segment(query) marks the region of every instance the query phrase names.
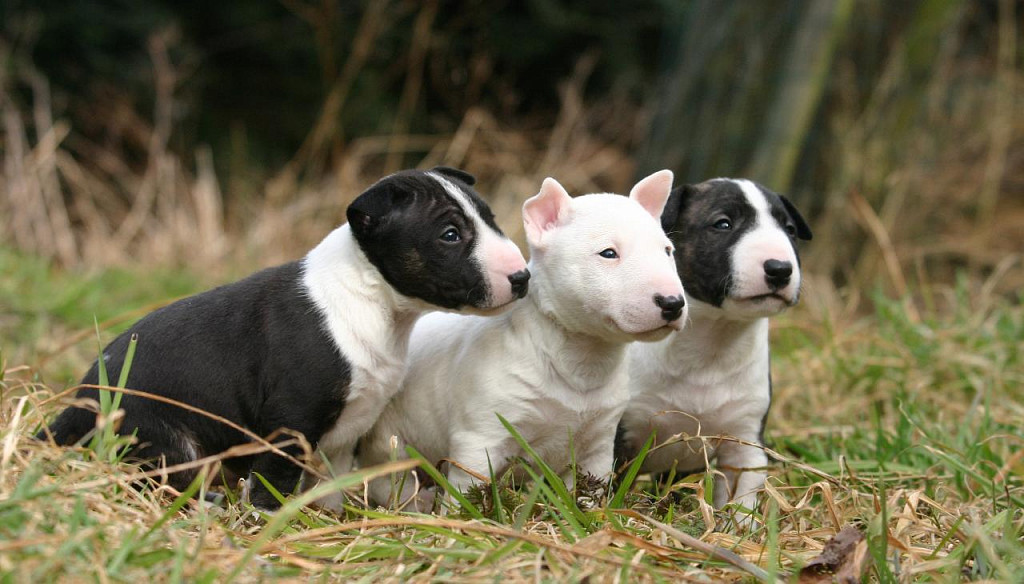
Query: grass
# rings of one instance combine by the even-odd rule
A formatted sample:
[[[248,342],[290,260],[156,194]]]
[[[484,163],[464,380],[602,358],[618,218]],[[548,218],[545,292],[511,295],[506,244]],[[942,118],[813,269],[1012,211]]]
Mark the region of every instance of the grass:
[[[51,383],[70,383],[81,377],[84,366],[96,356],[94,319],[99,321],[108,341],[136,319],[175,298],[199,291],[203,284],[213,284],[181,270],[151,270],[142,275],[136,270],[117,268],[94,272],[55,269],[48,261],[0,245],[0,311],[0,342],[9,363],[29,363],[45,372]]]
[[[257,168],[225,151],[180,152],[174,147],[192,128],[172,114],[189,85],[156,84],[151,109],[94,107],[99,128],[120,128],[109,141],[68,125],[43,79],[23,74],[16,59],[0,97],[5,122],[0,175],[0,476],[0,580],[329,580],[656,580],[788,578],[846,523],[868,534],[871,581],[1020,580],[1024,462],[1021,270],[1020,155],[1022,76],[1013,54],[1020,38],[1013,2],[1002,1],[995,16],[964,3],[935,2],[880,29],[871,2],[836,46],[835,65],[799,108],[784,98],[803,81],[756,68],[774,38],[787,30],[735,10],[713,16],[746,42],[737,44],[694,18],[680,54],[675,123],[616,98],[586,100],[594,60],[587,56],[558,90],[562,106],[554,117],[513,118],[473,106],[452,131],[422,135],[345,136],[344,153],[332,153],[341,139],[328,102],[306,148],[281,168]],[[757,513],[764,525],[748,532],[707,505],[711,475],[681,477],[671,492],[636,476],[634,488],[611,492],[611,500],[561,489],[555,481],[514,486],[506,476],[467,496],[444,517],[351,508],[340,518],[291,505],[273,518],[257,517],[230,492],[225,508],[200,507],[154,482],[143,491],[130,486],[141,470],[118,461],[116,445],[100,435],[91,449],[61,450],[28,439],[61,405],[46,399],[71,387],[96,355],[94,321],[107,341],[134,319],[172,299],[266,265],[296,258],[341,220],[350,197],[408,160],[423,168],[442,163],[472,169],[506,233],[521,242],[520,206],[545,176],[556,176],[574,192],[623,191],[647,164],[666,165],[693,179],[742,172],[792,196],[814,220],[815,239],[803,257],[811,277],[802,307],[775,322],[773,346],[775,393],[767,434],[776,459]],[[800,150],[797,175],[778,184],[748,168],[746,147],[785,156],[761,126],[783,118],[757,113],[776,96],[796,117],[816,116]],[[164,45],[153,37],[154,78],[182,79]],[[662,139],[663,160],[635,153]],[[195,271],[138,269],[131,265],[182,266]],[[232,163],[223,177],[216,174],[213,156]],[[56,259],[65,270],[6,245]],[[797,65],[809,55],[790,50],[788,65]],[[314,171],[314,161],[329,159],[329,172]],[[887,288],[864,295],[875,278]],[[88,110],[87,97],[69,96]]]
[[[190,495],[209,486],[198,483],[179,497],[153,479],[141,490],[130,483],[141,471],[110,453],[111,436],[99,433],[93,448],[62,449],[33,441],[29,436],[61,407],[48,397],[62,390],[68,366],[84,371],[86,354],[95,349],[89,311],[105,322],[148,303],[161,276],[121,274],[85,278],[40,268],[33,259],[2,252],[0,259],[15,268],[2,286],[7,298],[18,298],[17,289],[38,291],[3,311],[3,375],[0,386],[0,577],[5,581],[96,580],[246,581],[272,579],[577,581],[582,579],[656,581],[790,579],[845,524],[864,530],[872,563],[865,577],[878,582],[984,580],[1015,581],[1024,562],[1024,365],[1024,307],[1018,298],[994,295],[995,286],[962,278],[954,286],[922,289],[917,297],[890,299],[875,293],[871,313],[851,319],[814,300],[814,289],[803,306],[776,322],[774,345],[775,398],[768,426],[768,442],[776,457],[752,530],[739,528],[728,511],[716,513],[706,502],[709,476],[682,477],[670,492],[628,472],[625,488],[602,492],[582,477],[573,493],[539,460],[528,461],[538,481],[515,485],[508,474],[450,504],[445,516],[351,507],[340,517],[303,506],[315,493],[290,499],[278,514],[262,517],[230,494],[224,507],[198,505]],[[82,337],[62,357],[32,349],[47,344],[45,327]],[[79,310],[49,310],[64,300],[42,293],[78,286],[71,296],[92,299]],[[359,488],[363,475],[338,476],[331,485]],[[172,278],[161,298],[176,295],[190,278]],[[393,464],[363,472],[385,474],[397,470]]]

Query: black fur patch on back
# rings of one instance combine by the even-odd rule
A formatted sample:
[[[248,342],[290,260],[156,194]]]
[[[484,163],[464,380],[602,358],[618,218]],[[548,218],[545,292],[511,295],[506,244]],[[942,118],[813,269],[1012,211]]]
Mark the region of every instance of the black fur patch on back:
[[[438,180],[422,171],[403,171],[384,178],[359,196],[348,208],[347,215],[354,235],[361,249],[390,285],[403,295],[418,298],[440,307],[455,309],[465,306],[485,307],[490,293],[485,273],[473,258],[480,237],[479,226]],[[461,191],[488,227],[501,234],[488,207],[466,180],[475,180],[472,176],[458,170],[439,167],[432,171]],[[445,241],[441,237],[452,227],[458,231],[460,239],[456,242]]]
[[[313,446],[333,423],[344,406],[351,374],[350,363],[340,354],[322,324],[322,317],[301,285],[301,263],[293,262],[253,274],[245,279],[189,297],[152,312],[110,343],[103,352],[109,379],[118,380],[131,335],[137,335],[138,345],[127,381],[128,387],[180,401],[241,425],[263,437],[283,427],[299,431]],[[131,450],[132,459],[164,458],[168,466],[249,442],[249,438],[219,421],[169,404],[128,394],[120,404],[125,413],[119,432],[125,435],[137,430],[139,443]],[[257,469],[282,490],[291,490],[301,471],[274,454],[224,459],[225,466],[244,477],[255,460],[263,458],[267,466]],[[49,429],[58,444],[72,444],[95,427],[95,413],[71,406],[62,412]],[[182,491],[196,474],[195,470],[172,475],[171,484]],[[82,384],[98,384],[98,367],[95,362],[82,380]],[[99,399],[96,389],[81,389],[77,397]]]

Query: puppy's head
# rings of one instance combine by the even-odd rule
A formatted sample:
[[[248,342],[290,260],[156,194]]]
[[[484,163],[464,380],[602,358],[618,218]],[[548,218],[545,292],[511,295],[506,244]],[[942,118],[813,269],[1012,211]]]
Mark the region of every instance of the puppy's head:
[[[797,209],[784,197],[748,180],[714,179],[700,184],[683,186],[673,190],[662,216],[662,225],[677,247],[676,262],[689,298],[722,310],[727,317],[742,319],[773,315],[797,303],[800,291],[801,277],[797,240],[811,240],[812,233]]]
[[[524,225],[531,252],[531,269],[536,275],[533,295],[542,311],[571,331],[584,333],[617,342],[637,340],[657,340],[682,327],[687,317],[682,285],[673,262],[673,245],[657,223],[671,188],[672,172],[660,171],[640,181],[627,197],[611,194],[595,194],[572,198],[558,182],[551,178],[545,179],[539,193],[523,204]]]
[[[391,286],[402,295],[419,299],[440,308],[458,311],[485,313],[501,308],[526,294],[529,275],[522,253],[500,230],[489,207],[473,189],[474,177],[462,171],[441,166],[428,171],[409,170],[396,173],[382,179],[359,196],[347,209],[347,217],[353,234],[363,252]]]

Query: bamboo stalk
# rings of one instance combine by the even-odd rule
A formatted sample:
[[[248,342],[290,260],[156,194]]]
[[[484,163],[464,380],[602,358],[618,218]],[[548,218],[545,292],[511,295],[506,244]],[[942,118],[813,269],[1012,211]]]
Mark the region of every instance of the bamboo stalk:
[[[805,143],[829,78],[829,73],[839,40],[845,32],[853,10],[853,0],[822,0],[809,3],[793,40],[784,67],[779,90],[765,120],[756,151],[745,175],[764,181],[776,190],[789,191],[800,153]]]

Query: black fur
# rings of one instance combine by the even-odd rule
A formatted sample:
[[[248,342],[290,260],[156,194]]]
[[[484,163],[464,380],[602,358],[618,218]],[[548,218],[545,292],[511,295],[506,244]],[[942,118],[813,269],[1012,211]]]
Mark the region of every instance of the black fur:
[[[184,402],[235,422],[263,437],[282,427],[301,432],[314,445],[342,410],[351,371],[322,326],[322,318],[299,284],[301,265],[296,261],[256,273],[247,278],[174,303],[145,316],[103,350],[109,378],[118,379],[131,334],[138,335],[137,349],[126,386]],[[211,419],[168,404],[127,395],[120,404],[125,413],[120,429],[127,434],[137,429],[139,442],[130,455],[134,459],[164,462],[168,466],[192,460],[183,446],[186,440],[197,448],[197,457],[214,454],[249,441],[243,434]],[[250,469],[260,473],[286,493],[295,488],[302,470],[276,454],[266,453],[251,457],[227,459],[224,466],[244,477]],[[94,413],[75,407],[66,409],[48,429],[58,444],[74,444],[96,425]],[[170,475],[170,483],[182,491],[196,475],[193,471]],[[273,497],[261,487],[253,491],[253,504],[273,508]],[[98,366],[94,363],[82,380],[82,384],[98,384]],[[82,389],[77,396],[97,399],[96,389]],[[302,454],[298,446],[285,450],[294,455]]]
[[[796,228],[796,237],[801,240],[810,241],[814,237],[808,225],[794,205],[784,196],[779,193],[778,197]],[[772,193],[766,189],[764,190],[768,193]]]
[[[374,185],[348,208],[347,215],[354,234],[361,248],[391,286],[404,295],[422,299],[431,304],[449,309],[458,309],[465,306],[484,307],[491,292],[480,280],[481,267],[470,261],[479,237],[474,224],[458,203],[450,197],[436,195],[441,185],[430,179],[425,180],[421,171],[407,171],[397,173]],[[489,227],[501,233],[488,206],[470,186],[473,177],[461,171],[438,166],[433,170],[462,191]],[[445,242],[439,238],[449,228],[457,229],[462,240],[455,243]],[[424,228],[410,230],[410,224],[421,224]],[[437,279],[436,274],[446,274],[445,278]]]
[[[448,178],[457,180],[462,182],[469,186],[475,185],[476,181],[475,177],[467,172],[454,168],[442,166],[436,166],[432,170]]]
[[[232,421],[264,437],[284,427],[301,433],[314,446],[333,424],[344,407],[352,374],[350,365],[326,330],[320,309],[306,296],[301,262],[293,262],[256,273],[248,278],[176,302],[144,317],[106,347],[104,354],[109,379],[118,379],[131,335],[138,335],[138,346],[126,386],[192,405]],[[482,303],[488,293],[479,267],[467,261],[477,236],[472,222],[435,179],[416,170],[386,177],[358,197],[347,210],[352,230],[369,260],[400,293],[449,308]],[[245,435],[207,417],[149,399],[126,394],[120,404],[125,414],[119,430],[127,435],[137,431],[138,442],[129,455],[153,466],[168,466],[213,454],[250,441]],[[284,494],[295,490],[302,470],[278,454],[266,453],[224,461],[229,470],[243,477],[255,470]],[[72,406],[61,413],[40,439],[50,433],[59,445],[75,444],[95,427],[95,413]],[[436,169],[486,209],[480,197],[468,187],[473,177],[455,169]],[[277,508],[277,501],[255,480],[251,494],[253,504],[265,508]],[[195,471],[170,474],[170,484],[181,491],[194,479]],[[438,238],[450,225],[459,228],[464,238],[458,243],[439,242]],[[98,384],[98,367],[95,363],[82,380],[82,384]],[[97,399],[96,389],[82,389],[78,397]],[[285,450],[296,457],[301,453],[297,446]]]
[[[747,232],[756,227],[757,215],[739,186],[728,180],[712,180],[695,185],[684,185],[673,190],[661,217],[663,228],[675,244],[677,269],[689,296],[718,307],[728,297],[731,285],[731,255],[734,244]],[[772,216],[789,235],[795,246],[797,239],[809,240],[813,236],[804,219],[788,200],[760,185],[756,185],[765,195],[771,207]],[[731,224],[727,230],[715,226],[723,219]]]

